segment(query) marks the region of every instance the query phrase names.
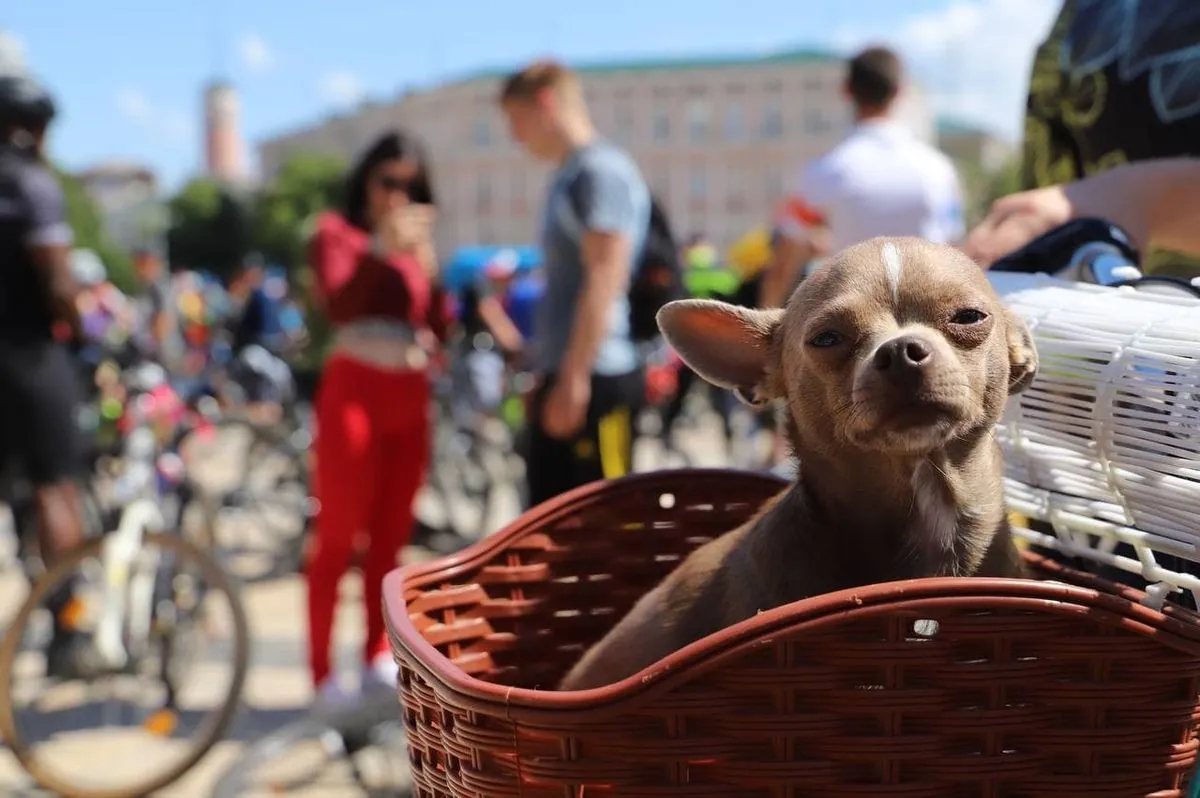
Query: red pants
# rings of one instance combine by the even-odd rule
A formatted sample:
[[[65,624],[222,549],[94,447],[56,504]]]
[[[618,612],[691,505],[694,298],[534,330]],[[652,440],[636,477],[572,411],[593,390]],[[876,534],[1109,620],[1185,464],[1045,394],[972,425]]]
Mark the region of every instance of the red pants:
[[[306,573],[308,586],[310,666],[314,684],[320,685],[331,672],[330,647],[340,579],[348,568],[356,540],[364,532],[368,540],[363,569],[366,628],[364,663],[389,650],[383,618],[381,585],[384,575],[396,566],[398,553],[410,539],[414,525],[413,504],[428,462],[430,445],[430,387],[426,373],[410,371],[386,371],[337,355],[325,365],[316,404],[317,425],[315,491],[320,509]]]

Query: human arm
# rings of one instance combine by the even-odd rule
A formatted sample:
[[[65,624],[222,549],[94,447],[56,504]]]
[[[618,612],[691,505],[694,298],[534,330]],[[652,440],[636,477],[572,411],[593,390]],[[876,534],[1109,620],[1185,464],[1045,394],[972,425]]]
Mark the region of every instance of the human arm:
[[[580,243],[581,287],[576,300],[575,318],[559,370],[559,377],[564,381],[589,381],[592,367],[600,345],[608,331],[612,306],[627,286],[631,276],[634,238],[642,221],[635,206],[635,187],[625,174],[599,164],[584,168],[570,188],[572,201],[583,230]]]
[[[1121,166],[1078,181],[1014,194],[997,200],[984,220],[972,231],[964,250],[985,267],[1044,233],[1074,218],[1096,217],[1109,220],[1124,229],[1138,246],[1146,250],[1151,244],[1189,254],[1200,254],[1200,158],[1176,158],[1145,161]]]
[[[592,365],[608,329],[614,304],[627,287],[631,276],[634,238],[646,220],[638,213],[635,200],[637,188],[629,174],[599,164],[585,168],[570,187],[571,201],[583,230],[580,241],[581,285],[576,301],[574,319],[563,358],[558,365],[557,379],[546,401],[542,421],[544,429],[551,435],[567,438],[584,424],[590,398]]]
[[[805,169],[780,209],[776,222],[779,235],[760,285],[759,303],[761,307],[779,307],[786,303],[792,289],[798,282],[801,270],[809,261],[824,254],[827,247],[827,216],[821,205],[825,199],[819,163]]]
[[[523,337],[506,312],[498,296],[489,293],[481,296],[478,302],[478,312],[480,317],[500,346],[505,352],[512,353],[519,352],[523,345]]]
[[[41,277],[52,317],[57,325],[65,326],[71,335],[78,337],[81,333],[81,320],[77,300],[79,289],[71,268],[71,248],[73,241],[73,233],[67,221],[65,201],[61,188],[51,172],[39,169],[28,172],[22,182],[22,192],[27,222],[26,245]]]
[[[447,303],[444,294],[432,286],[430,270],[436,266],[418,254],[418,243],[404,240],[393,231],[377,237],[374,245],[368,234],[354,227],[338,214],[328,213],[319,219],[308,247],[308,258],[313,278],[313,297],[317,305],[333,321],[353,318],[361,307],[366,307],[392,274],[399,275],[413,304],[418,305],[433,301],[437,307],[430,307],[430,325],[436,332],[446,326]]]

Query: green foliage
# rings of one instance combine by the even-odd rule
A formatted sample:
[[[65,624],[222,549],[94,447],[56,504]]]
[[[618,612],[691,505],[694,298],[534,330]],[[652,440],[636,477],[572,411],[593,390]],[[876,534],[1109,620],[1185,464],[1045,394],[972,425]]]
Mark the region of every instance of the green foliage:
[[[1019,153],[1006,161],[999,169],[989,172],[984,170],[980,164],[969,162],[957,162],[957,166],[963,188],[965,203],[965,217],[969,229],[982,220],[995,200],[1021,190],[1021,159]]]
[[[257,199],[254,216],[254,244],[269,262],[278,263],[293,273],[304,264],[304,229],[308,221],[317,214],[337,203],[340,197],[346,166],[342,159],[331,156],[299,154],[285,161],[275,179],[260,192]]]
[[[55,167],[54,171],[59,180],[63,190],[67,219],[73,231],[76,247],[93,250],[105,265],[110,280],[122,290],[131,290],[135,284],[132,263],[128,253],[121,250],[105,233],[103,219],[98,207],[88,194],[80,181],[71,175]]]
[[[210,271],[222,278],[230,277],[250,249],[252,231],[251,209],[246,201],[220,182],[209,178],[197,178],[188,183],[170,202],[170,225],[167,236],[169,261],[174,269],[184,268]]]

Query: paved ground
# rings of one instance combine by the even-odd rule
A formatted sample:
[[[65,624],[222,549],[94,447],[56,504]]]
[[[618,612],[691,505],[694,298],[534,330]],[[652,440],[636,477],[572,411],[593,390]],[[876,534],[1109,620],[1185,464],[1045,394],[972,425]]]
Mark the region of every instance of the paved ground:
[[[212,786],[219,773],[233,761],[246,742],[304,714],[311,698],[305,664],[304,596],[302,582],[294,576],[246,585],[243,593],[250,618],[253,644],[252,663],[242,709],[231,734],[183,780],[160,794],[177,798],[199,798],[211,795]],[[76,774],[80,766],[113,774],[126,768],[142,769],[171,751],[146,749],[145,734],[140,732],[136,742],[123,744],[119,733],[92,734],[85,746],[76,745],[61,758],[56,748],[54,761]],[[358,578],[354,575],[343,581],[343,601],[337,625],[337,659],[346,674],[356,674],[363,628]],[[682,447],[691,455],[695,466],[720,465],[725,458],[714,419],[681,436]],[[0,750],[0,795],[37,796],[13,758]],[[228,678],[228,668],[218,668],[205,657],[199,668],[212,668],[212,674],[191,679],[201,685],[189,697],[199,707],[207,703],[204,694],[220,690]],[[14,609],[24,592],[23,582],[15,572],[0,572],[0,622]],[[336,785],[339,774],[333,773],[330,778],[299,794],[336,798],[360,794],[344,785]],[[510,519],[517,510],[515,493],[510,490],[497,502],[490,524],[494,529]],[[660,456],[650,447],[638,452],[638,470],[653,468]],[[222,630],[219,623],[212,632],[211,651],[220,654]],[[428,552],[409,549],[404,556],[409,559],[428,556]]]

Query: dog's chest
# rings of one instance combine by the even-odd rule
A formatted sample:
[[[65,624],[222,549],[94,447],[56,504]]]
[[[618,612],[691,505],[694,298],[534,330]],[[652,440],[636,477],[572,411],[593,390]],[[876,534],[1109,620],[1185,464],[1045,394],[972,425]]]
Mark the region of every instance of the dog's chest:
[[[917,466],[912,477],[912,487],[914,494],[913,512],[910,521],[910,532],[921,553],[947,561],[952,555],[957,541],[960,509],[952,496],[948,486],[932,464],[924,462]]]

